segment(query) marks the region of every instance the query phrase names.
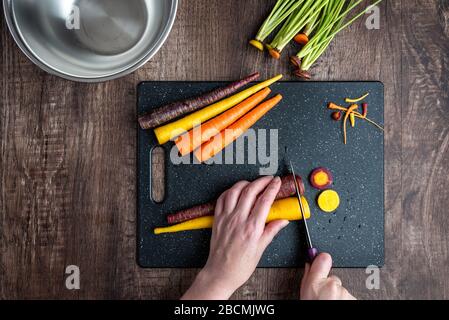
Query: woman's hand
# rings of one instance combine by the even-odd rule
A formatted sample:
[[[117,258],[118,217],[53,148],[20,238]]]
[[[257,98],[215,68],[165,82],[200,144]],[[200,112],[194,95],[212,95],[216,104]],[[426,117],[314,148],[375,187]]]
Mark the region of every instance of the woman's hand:
[[[326,253],[322,253],[316,257],[312,265],[307,264],[306,267],[304,276],[301,283],[301,291],[300,296],[301,300],[356,300],[342,285],[342,281],[336,276],[329,276],[332,266],[332,259],[330,255]]]
[[[263,177],[251,183],[244,181],[237,183],[230,189],[222,194],[217,201],[209,255],[206,265],[201,271],[188,291],[184,294],[183,299],[227,299],[241,286],[248,280],[256,268],[264,251],[279,231],[287,225],[289,221],[281,220],[265,224],[270,209],[281,186],[281,178]]]

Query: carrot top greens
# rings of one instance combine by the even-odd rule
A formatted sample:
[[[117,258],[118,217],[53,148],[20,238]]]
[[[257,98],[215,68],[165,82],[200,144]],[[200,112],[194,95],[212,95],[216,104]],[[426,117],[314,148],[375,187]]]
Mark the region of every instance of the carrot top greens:
[[[302,74],[308,71],[310,68],[319,58],[323,54],[337,34],[349,26],[366,13],[367,9],[378,4],[383,0],[377,0],[370,6],[361,11],[348,21],[344,22],[348,16],[354,9],[360,5],[363,0],[329,0],[325,7],[323,8],[319,24],[312,39],[306,44],[296,56],[296,57],[302,61],[297,74]]]
[[[369,8],[380,3],[383,0],[377,0],[367,7],[362,4],[363,0],[278,0],[270,14],[261,27],[255,39],[250,41],[252,45],[261,50],[265,49],[263,43],[266,39],[278,26],[282,25],[278,30],[271,42],[266,45],[271,56],[276,59],[280,59],[282,50],[293,40],[304,47],[295,55],[289,59],[297,69],[294,74],[304,78],[310,78],[308,71],[312,66],[328,48],[335,36],[365,14]],[[355,10],[364,7],[351,18],[347,19]]]
[[[255,39],[250,41],[252,45],[261,50],[263,50],[263,42],[274,30],[278,26],[292,14],[305,0],[278,0],[270,14],[264,22],[260,28],[257,34]]]

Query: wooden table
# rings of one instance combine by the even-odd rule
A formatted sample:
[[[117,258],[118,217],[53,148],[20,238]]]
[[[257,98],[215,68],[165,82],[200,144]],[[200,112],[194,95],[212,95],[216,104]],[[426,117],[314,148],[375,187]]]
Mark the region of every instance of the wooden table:
[[[178,298],[191,283],[197,271],[173,269],[143,270],[136,263],[136,85],[143,80],[233,80],[258,69],[264,78],[277,73],[291,74],[287,61],[276,62],[248,47],[247,41],[254,34],[273,1],[247,0],[182,0],[172,33],[161,51],[140,70],[122,79],[100,84],[73,83],[47,74],[29,62],[14,43],[3,20],[0,25],[1,42],[0,181],[0,298],[128,298],[155,299]],[[370,291],[365,288],[366,270],[338,270],[334,271],[357,297],[365,299],[449,298],[449,218],[448,214],[449,196],[448,170],[449,166],[449,1],[386,0],[381,6],[381,30],[366,30],[365,21],[360,21],[341,34],[313,70],[316,80],[381,80],[385,84],[386,154],[386,266],[381,271],[381,289]],[[301,270],[261,269],[234,295],[235,299],[297,299]],[[79,266],[81,271],[81,290],[68,291],[65,286],[65,267],[72,264]]]

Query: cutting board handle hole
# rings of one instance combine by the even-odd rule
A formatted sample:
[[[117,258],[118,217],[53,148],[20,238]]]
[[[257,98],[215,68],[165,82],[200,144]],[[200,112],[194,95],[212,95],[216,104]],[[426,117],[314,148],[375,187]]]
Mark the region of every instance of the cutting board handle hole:
[[[151,196],[152,200],[156,203],[162,203],[165,198],[165,176],[166,172],[165,159],[165,151],[163,147],[158,146],[151,149],[151,160],[150,158],[151,166],[151,173],[150,188]]]

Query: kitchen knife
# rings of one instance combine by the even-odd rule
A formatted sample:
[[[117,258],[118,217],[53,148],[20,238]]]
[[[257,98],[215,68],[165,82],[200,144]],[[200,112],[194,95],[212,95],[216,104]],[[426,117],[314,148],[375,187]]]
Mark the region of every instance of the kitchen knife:
[[[313,247],[309,231],[307,222],[305,216],[304,204],[303,204],[297,181],[292,162],[290,160],[290,166],[294,181],[295,184],[296,194],[299,202],[300,210],[302,217],[304,228],[306,234],[307,248],[307,254],[308,262],[312,263],[318,254],[318,250],[317,249]]]

